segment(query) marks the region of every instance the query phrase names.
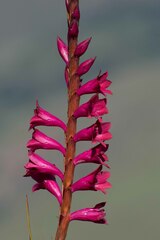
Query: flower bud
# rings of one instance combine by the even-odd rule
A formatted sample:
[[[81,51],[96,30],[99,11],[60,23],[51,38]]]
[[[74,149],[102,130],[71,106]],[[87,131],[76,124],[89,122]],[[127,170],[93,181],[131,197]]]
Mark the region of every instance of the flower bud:
[[[77,57],[79,57],[83,55],[86,51],[88,47],[91,40],[91,38],[89,38],[85,40],[78,44],[75,51],[74,55]]]
[[[67,65],[68,63],[68,49],[67,45],[63,42],[61,38],[58,37],[57,40],[57,45],[59,53],[62,58],[65,62]]]
[[[71,24],[69,26],[68,34],[68,38],[72,38],[77,37],[79,32],[78,25],[77,21],[75,20],[73,20]]]
[[[96,58],[91,58],[81,63],[78,68],[77,73],[80,77],[81,76],[88,72],[92,66]]]

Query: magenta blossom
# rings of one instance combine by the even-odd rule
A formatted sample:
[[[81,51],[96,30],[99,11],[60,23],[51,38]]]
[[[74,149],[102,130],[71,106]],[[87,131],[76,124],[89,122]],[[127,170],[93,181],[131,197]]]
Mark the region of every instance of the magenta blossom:
[[[35,128],[37,126],[57,126],[61,128],[65,131],[66,131],[66,124],[58,118],[47,111],[39,106],[38,101],[36,101],[36,110],[35,108],[34,113],[35,115],[31,118],[30,123],[30,127],[29,129]]]
[[[106,189],[111,188],[111,184],[106,180],[110,177],[110,173],[106,171],[102,171],[102,165],[100,165],[97,169],[84,177],[83,177],[74,183],[73,183],[71,188],[72,190],[72,192],[84,190],[90,190],[95,191],[99,190],[103,192],[104,193],[106,193]]]
[[[110,86],[111,82],[111,81],[107,79],[108,75],[108,72],[105,72],[105,73],[101,75],[99,74],[95,79],[91,80],[84,84],[77,90],[77,94],[80,96],[86,94],[98,93],[102,93],[104,95],[108,94],[112,94],[111,90],[106,89]]]
[[[92,66],[96,58],[91,58],[81,63],[78,68],[77,73],[80,77],[81,76],[88,72]]]
[[[49,191],[51,194],[55,196],[61,206],[62,200],[62,194],[60,189],[59,186],[55,180],[42,180],[44,181],[35,184],[32,188],[32,190],[33,192],[41,189],[45,189]]]
[[[88,150],[83,152],[84,153],[81,153],[75,157],[73,161],[75,165],[81,164],[84,163],[90,163],[101,164],[109,168],[108,164],[104,163],[109,160],[108,159],[107,155],[104,153],[108,150],[109,144],[106,144],[105,146],[101,144],[98,145]]]
[[[26,175],[25,173],[24,177],[28,177],[30,176],[37,182],[32,188],[32,190],[33,192],[40,189],[45,189],[47,190],[56,197],[60,205],[61,205],[62,199],[62,194],[58,184],[57,183],[54,175],[55,171],[55,169],[54,168],[54,173],[49,170],[49,166],[47,170],[43,172],[41,167],[34,169],[33,170],[33,166],[29,163],[25,165],[26,171]],[[43,162],[42,160],[41,164],[42,166],[42,162]],[[52,170],[53,172],[53,169]]]
[[[37,149],[44,149],[53,150],[55,149],[60,151],[64,156],[65,154],[65,148],[58,142],[56,140],[49,137],[37,129],[35,129],[32,135],[32,139],[29,140],[27,144],[27,148],[30,148],[31,151],[35,151]]]
[[[81,42],[80,42],[76,48],[74,55],[77,57],[79,57],[83,55],[86,51],[88,47],[91,40],[91,38],[89,38],[85,40]]]
[[[70,214],[70,221],[74,220],[87,221],[88,221],[101,224],[107,224],[107,222],[105,218],[106,214],[104,209],[100,209],[105,206],[106,203],[104,202],[102,202],[96,205],[94,206],[96,207],[90,208],[86,208],[78,210]]]
[[[33,152],[29,151],[28,153],[29,159],[29,161],[25,166],[27,172],[26,175],[27,177],[29,173],[29,176],[32,175],[32,172],[36,174],[37,173],[42,173],[48,175],[57,175],[62,181],[63,179],[63,174],[60,169],[56,167],[56,165],[49,162],[44,159],[37,154]]]
[[[87,128],[85,128],[81,130],[75,134],[74,139],[75,142],[82,141],[86,141],[90,140],[94,143],[96,142],[100,142],[101,144],[105,146],[104,140],[108,140],[112,138],[111,132],[110,134],[109,130],[111,126],[111,123],[109,122],[102,123],[101,120],[98,119],[94,124]]]
[[[87,102],[83,104],[74,112],[74,116],[75,118],[84,117],[95,117],[99,118],[98,117],[108,113],[108,109],[106,107],[106,101],[105,97],[104,99],[99,99],[98,95],[97,94],[95,95]]]

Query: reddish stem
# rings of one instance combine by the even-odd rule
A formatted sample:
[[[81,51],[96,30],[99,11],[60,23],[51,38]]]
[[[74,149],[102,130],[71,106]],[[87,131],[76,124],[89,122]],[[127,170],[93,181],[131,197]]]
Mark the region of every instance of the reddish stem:
[[[66,147],[65,166],[63,186],[63,199],[60,211],[59,225],[58,226],[56,235],[55,240],[64,240],[66,237],[67,232],[69,223],[69,217],[71,205],[72,197],[71,186],[73,181],[74,173],[74,168],[73,159],[75,155],[76,145],[73,139],[74,136],[76,132],[77,121],[76,120],[73,116],[73,114],[78,107],[79,105],[79,97],[76,93],[76,92],[80,85],[80,79],[78,75],[76,74],[79,64],[79,58],[74,56],[74,54],[77,44],[78,40],[78,36],[68,36],[69,60],[69,66],[68,64],[69,72],[69,76],[68,99],[68,119],[66,135]],[[79,19],[77,19],[73,18],[73,13],[75,9],[79,9],[79,0],[69,0],[68,2],[69,6],[68,8],[69,12],[68,13],[68,30],[73,22],[73,21],[77,21],[77,24],[79,24]]]

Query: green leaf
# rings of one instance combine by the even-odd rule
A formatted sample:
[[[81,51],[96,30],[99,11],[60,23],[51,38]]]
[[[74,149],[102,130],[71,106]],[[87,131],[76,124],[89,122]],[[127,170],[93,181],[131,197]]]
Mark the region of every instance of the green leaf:
[[[28,230],[29,236],[29,240],[32,240],[31,224],[30,223],[30,217],[29,204],[28,197],[26,194],[26,209],[27,223]]]

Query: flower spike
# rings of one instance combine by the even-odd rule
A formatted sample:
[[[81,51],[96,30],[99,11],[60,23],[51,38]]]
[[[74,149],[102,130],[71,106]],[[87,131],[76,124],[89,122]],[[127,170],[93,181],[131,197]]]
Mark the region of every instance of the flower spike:
[[[70,221],[74,220],[87,221],[88,221],[101,224],[107,224],[107,222],[105,218],[106,214],[104,209],[100,209],[105,206],[105,204],[107,203],[103,202],[101,203],[100,203],[96,205],[94,206],[96,207],[90,208],[86,208],[78,210],[72,213],[71,213],[70,217]]]
[[[102,166],[101,164],[98,168],[89,174],[87,176],[83,177],[74,183],[73,182],[71,189],[72,187],[72,192],[84,190],[90,190],[95,191],[99,190],[103,192],[104,193],[106,193],[106,189],[109,188],[111,188],[111,184],[106,180],[110,177],[110,173],[106,171],[102,171]]]
[[[34,151],[38,149],[44,149],[53,150],[55,149],[60,151],[64,156],[65,154],[65,148],[58,142],[56,140],[49,137],[37,129],[35,129],[32,135],[32,139],[28,141],[27,146],[28,149],[29,147],[31,151]]]
[[[81,76],[88,72],[92,66],[96,58],[95,56],[95,58],[91,58],[81,63],[79,67],[78,68],[77,73],[80,77]]]
[[[80,15],[79,0],[64,0],[66,8],[67,22],[68,29],[67,34],[67,44],[59,37],[57,37],[57,45],[58,51],[65,63],[64,76],[67,88],[67,99],[68,103],[67,110],[67,122],[65,123],[60,119],[44,109],[40,107],[37,100],[33,116],[30,120],[30,129],[33,129],[32,138],[27,142],[28,154],[28,161],[25,165],[25,177],[30,177],[36,181],[32,188],[33,192],[40,189],[44,189],[51,193],[58,201],[60,206],[59,213],[59,219],[55,239],[57,240],[61,239],[66,240],[69,222],[73,220],[87,221],[100,224],[107,224],[105,209],[104,208],[106,202],[101,202],[93,207],[83,208],[71,213],[72,194],[77,191],[100,191],[105,194],[111,186],[108,180],[110,176],[109,172],[103,170],[103,166],[110,168],[107,163],[108,159],[106,153],[110,144],[104,142],[112,138],[110,131],[111,122],[103,122],[102,116],[108,113],[107,98],[100,95],[101,94],[105,96],[113,93],[109,89],[111,82],[108,78],[108,72],[100,73],[94,78],[83,84],[82,81],[83,75],[89,71],[94,63],[96,58],[92,58],[82,61],[80,58],[87,50],[91,41],[90,37],[78,43],[79,35],[79,25]],[[46,160],[36,153],[37,149],[54,150],[58,150],[63,154],[64,162],[64,172],[54,164]],[[65,140],[65,147],[60,143],[39,130],[38,126],[50,127],[51,131],[57,127],[62,129]],[[75,181],[74,176],[76,166],[85,163],[92,163],[98,165],[95,170]],[[83,117],[95,118],[96,123],[77,131],[78,120]],[[91,143],[98,143],[87,150],[83,150],[82,153],[76,154],[77,141],[91,141]],[[80,97],[86,94],[94,94],[86,102]],[[62,184],[61,189],[57,178]]]
[[[62,128],[65,132],[66,130],[66,124],[58,118],[47,111],[41,107],[39,105],[37,100],[36,103],[36,110],[35,108],[34,113],[35,115],[31,118],[30,123],[30,127],[29,129],[35,128],[37,126],[56,126]]]
[[[78,46],[76,48],[74,55],[77,57],[79,57],[83,55],[86,51],[89,45],[92,38],[89,38],[85,40],[78,44]]]
[[[57,40],[57,45],[59,53],[62,58],[65,62],[67,65],[68,63],[68,48],[65,43],[64,43],[60,37],[58,37]]]
[[[99,75],[95,78],[96,79],[91,80],[84,84],[77,90],[77,94],[80,96],[85,94],[100,93],[104,95],[108,94],[112,94],[111,90],[106,89],[110,86],[111,82],[111,81],[107,79],[108,75],[108,72],[103,73],[105,74]]]
[[[77,119],[77,118],[82,117],[96,117],[98,118],[103,115],[108,113],[108,109],[106,107],[106,101],[105,97],[104,99],[99,99],[98,95],[97,94],[95,95],[87,102],[81,105],[75,112],[73,116]]]

